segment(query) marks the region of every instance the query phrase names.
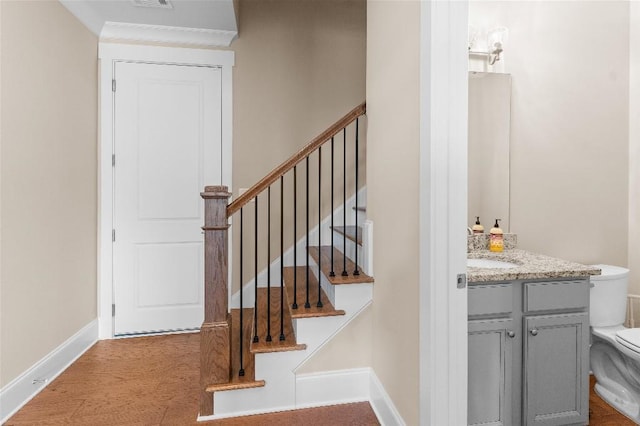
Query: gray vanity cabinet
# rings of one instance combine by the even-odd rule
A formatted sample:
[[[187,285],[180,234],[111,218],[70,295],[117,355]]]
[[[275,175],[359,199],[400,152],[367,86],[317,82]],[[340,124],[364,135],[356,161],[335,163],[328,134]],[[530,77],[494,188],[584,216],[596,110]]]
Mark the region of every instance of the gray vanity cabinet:
[[[588,423],[589,321],[588,313],[589,279],[572,279],[574,280],[518,281],[502,283],[473,284],[469,286],[469,340],[468,425],[524,425],[528,426],[583,425]]]
[[[510,425],[512,400],[512,373],[513,319],[497,319],[497,320],[475,321],[470,321],[468,329],[469,367],[468,371],[469,377],[468,424],[473,425]]]
[[[585,424],[588,420],[589,324],[588,306],[589,302],[589,280],[561,280],[528,283],[524,283],[524,307],[523,334],[525,335],[523,353],[524,394],[523,405],[527,425],[550,426],[554,425]]]

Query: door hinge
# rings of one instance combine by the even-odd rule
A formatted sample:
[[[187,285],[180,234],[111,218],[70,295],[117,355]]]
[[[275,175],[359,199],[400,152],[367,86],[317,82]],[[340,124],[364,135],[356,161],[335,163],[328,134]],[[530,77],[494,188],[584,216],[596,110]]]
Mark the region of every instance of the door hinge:
[[[116,240],[116,233],[115,229],[112,229],[112,242],[115,242]]]
[[[115,167],[116,162],[116,158],[115,154],[112,154],[112,167]]]
[[[463,273],[457,275],[457,288],[460,289],[465,288],[467,283],[467,278],[465,273]]]
[[[115,317],[115,308],[116,310],[115,306],[117,305],[113,304],[112,305],[112,317]]]
[[[112,91],[115,92],[116,92],[116,80],[114,79],[112,79]]]

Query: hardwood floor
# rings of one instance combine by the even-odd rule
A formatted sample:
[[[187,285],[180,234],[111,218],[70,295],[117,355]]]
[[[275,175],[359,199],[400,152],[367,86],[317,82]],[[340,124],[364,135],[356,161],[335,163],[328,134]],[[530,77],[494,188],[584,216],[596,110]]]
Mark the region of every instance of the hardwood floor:
[[[223,426],[256,426],[309,425],[330,426],[341,425],[364,426],[379,424],[368,402],[227,419],[201,423],[195,422],[198,405],[198,389],[199,335],[196,333],[114,340],[98,342],[70,367],[8,421],[6,425],[182,425],[208,424]],[[592,376],[590,399],[590,426],[631,426],[635,424],[608,405],[593,392],[594,380]]]
[[[369,403],[360,403],[228,419],[197,423],[199,367],[199,335],[195,333],[103,341],[98,342],[38,395],[7,421],[5,425],[132,425],[186,425],[207,424],[223,426],[319,425],[323,426],[344,425],[362,426],[380,425]]]

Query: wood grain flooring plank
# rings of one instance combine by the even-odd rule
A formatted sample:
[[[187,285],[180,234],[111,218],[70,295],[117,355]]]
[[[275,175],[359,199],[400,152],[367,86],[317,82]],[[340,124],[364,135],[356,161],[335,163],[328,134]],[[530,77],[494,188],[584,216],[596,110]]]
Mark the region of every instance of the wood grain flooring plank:
[[[9,425],[83,426],[194,425],[245,426],[282,425],[379,425],[369,403],[361,403],[219,420],[196,423],[199,403],[199,334],[179,334],[172,335],[102,341],[93,346],[77,361],[4,424]],[[93,386],[95,376],[100,376],[102,386]],[[138,369],[138,373],[128,379],[125,373]],[[162,365],[164,369],[159,378],[156,370]],[[74,399],[79,394],[84,398]],[[152,365],[146,365],[150,360]]]

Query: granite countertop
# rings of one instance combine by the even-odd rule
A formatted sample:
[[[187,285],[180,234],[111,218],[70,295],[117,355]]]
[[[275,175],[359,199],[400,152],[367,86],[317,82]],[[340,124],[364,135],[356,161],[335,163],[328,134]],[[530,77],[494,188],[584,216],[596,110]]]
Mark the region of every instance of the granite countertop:
[[[582,277],[601,274],[601,270],[597,268],[526,251],[518,249],[510,249],[499,253],[495,253],[488,250],[474,250],[468,253],[468,258],[488,259],[514,263],[520,266],[509,268],[487,268],[467,267],[467,279],[469,283],[476,283],[494,281],[555,278]]]

